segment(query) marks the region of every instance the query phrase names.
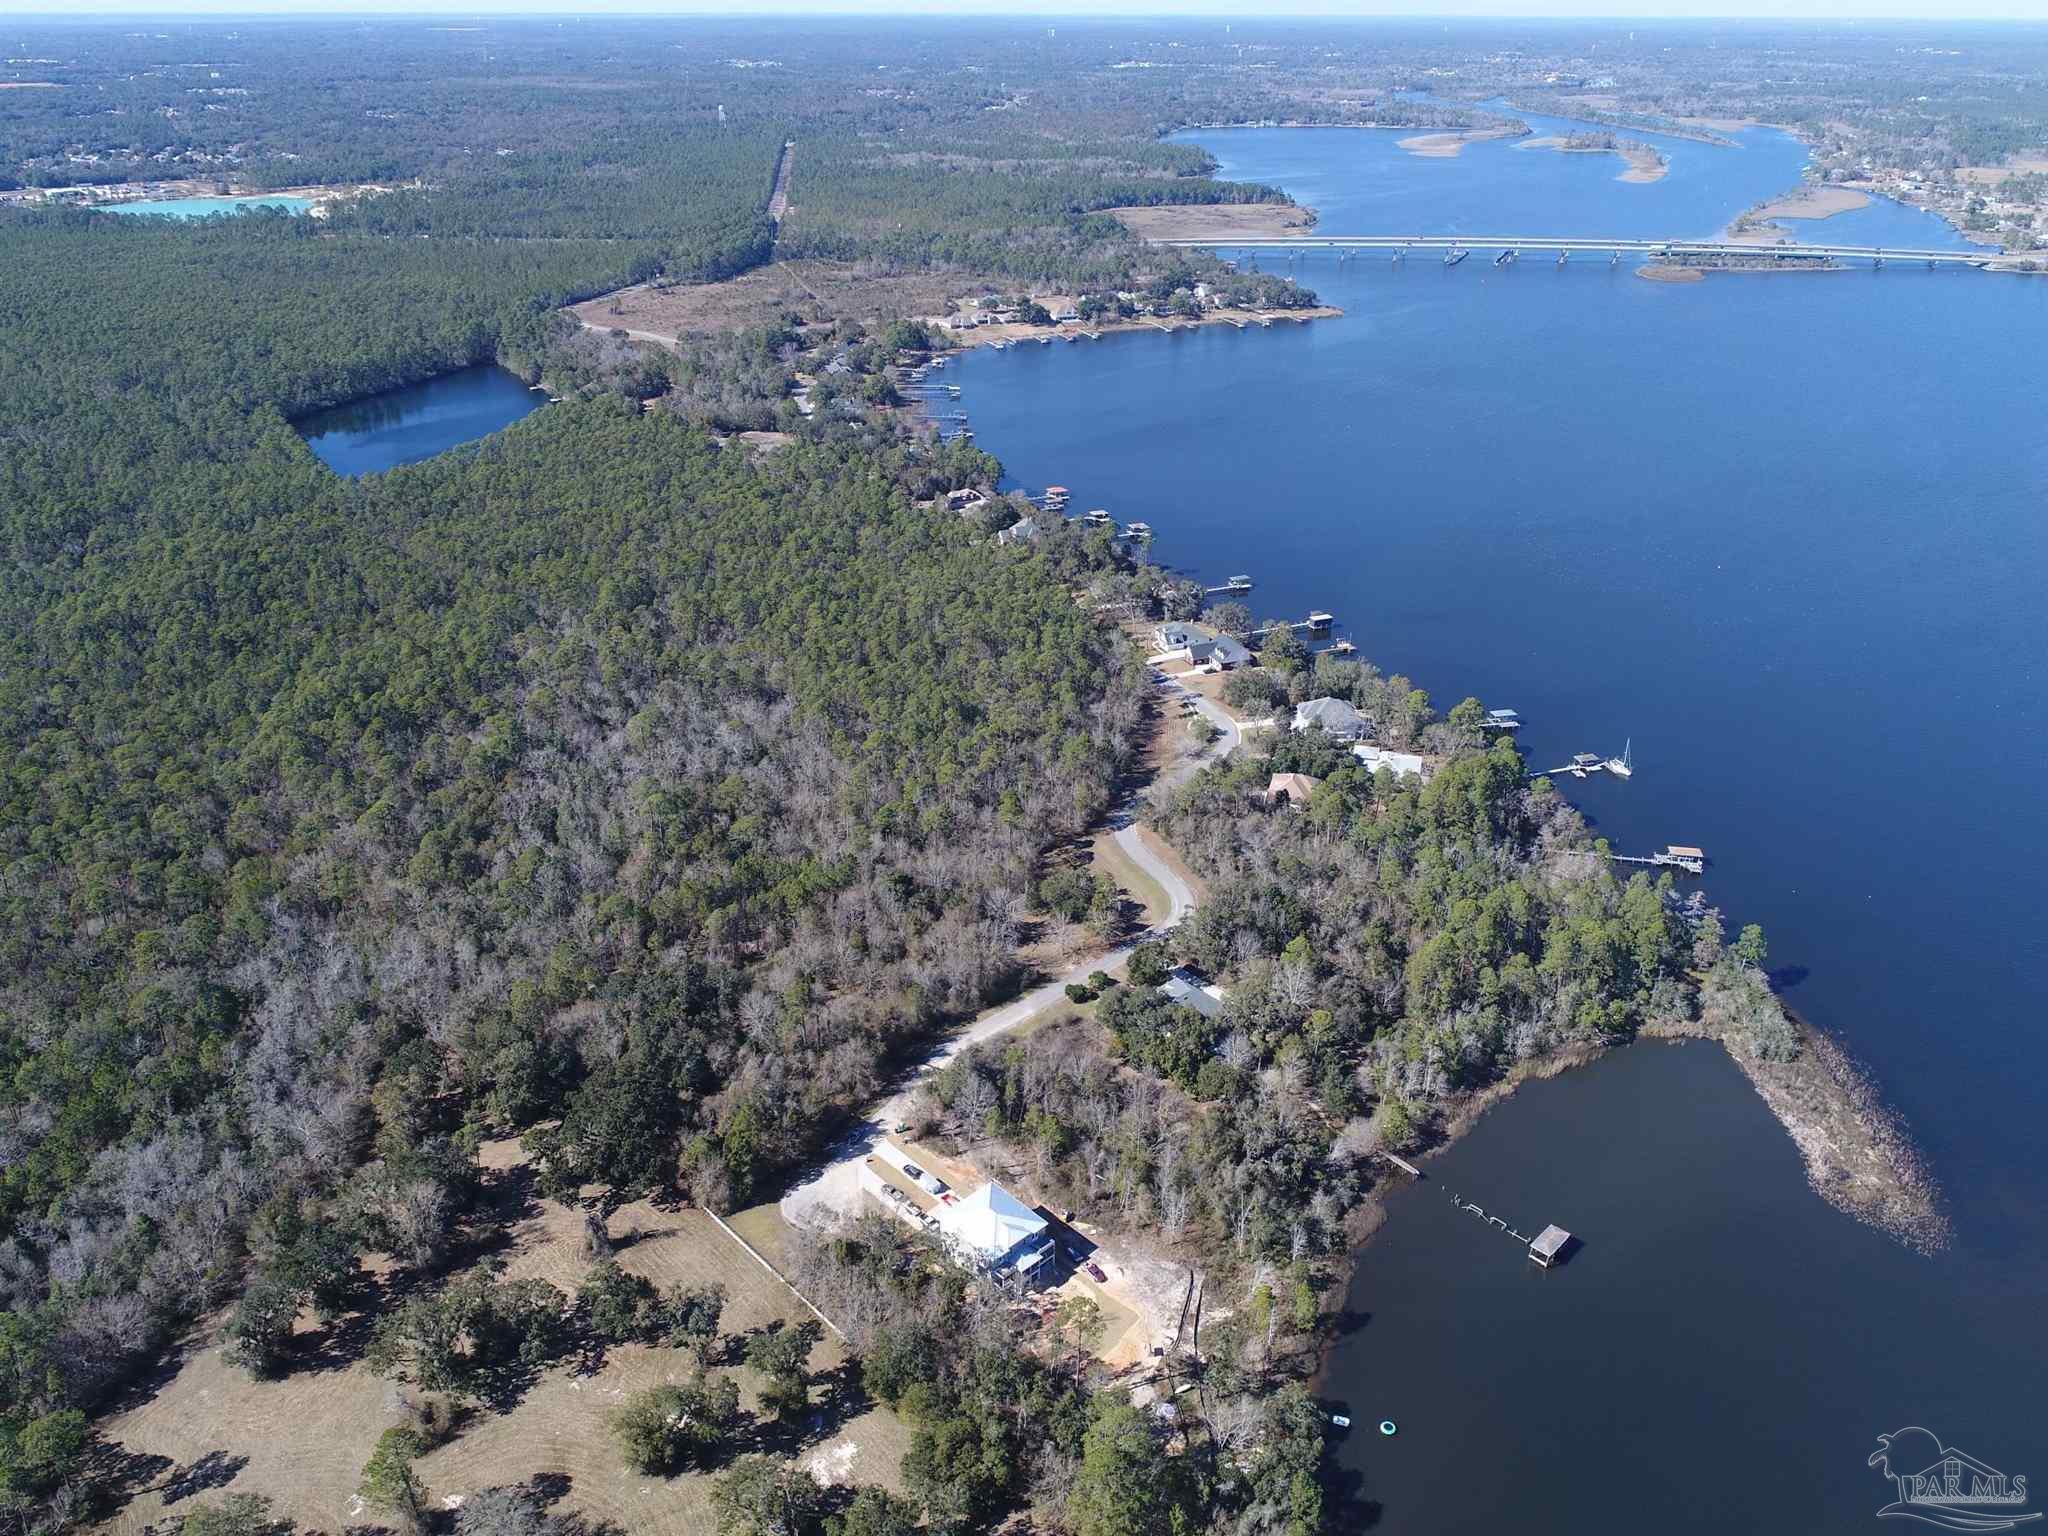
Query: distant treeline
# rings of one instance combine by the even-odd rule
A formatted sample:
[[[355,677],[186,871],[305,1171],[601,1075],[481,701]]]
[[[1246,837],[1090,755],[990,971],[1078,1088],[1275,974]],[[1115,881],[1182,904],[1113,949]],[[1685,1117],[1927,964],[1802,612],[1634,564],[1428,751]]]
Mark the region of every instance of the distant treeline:
[[[1073,44],[976,28],[911,49],[915,64],[876,70],[871,34],[833,28],[809,35],[733,22],[560,24],[496,20],[473,32],[418,26],[379,27],[374,69],[363,69],[361,28],[327,23],[225,28],[183,24],[166,39],[136,39],[102,26],[37,28],[38,47],[70,59],[57,92],[12,92],[0,107],[0,172],[27,185],[193,177],[253,189],[316,184],[380,184],[379,193],[335,206],[330,227],[383,235],[494,240],[614,239],[652,242],[666,275],[690,281],[728,277],[769,260],[776,232],[766,212],[777,157],[786,139],[800,146],[781,253],[875,261],[895,268],[951,268],[1084,287],[1127,282],[1135,270],[1135,242],[1117,225],[1088,216],[1115,205],[1285,200],[1276,189],[1215,181],[1207,152],[1157,137],[1181,112],[1151,113],[1135,78],[1090,44],[1094,69],[1072,75]],[[1001,72],[992,76],[987,45],[1001,36]],[[203,64],[167,63],[164,54],[189,53]]]

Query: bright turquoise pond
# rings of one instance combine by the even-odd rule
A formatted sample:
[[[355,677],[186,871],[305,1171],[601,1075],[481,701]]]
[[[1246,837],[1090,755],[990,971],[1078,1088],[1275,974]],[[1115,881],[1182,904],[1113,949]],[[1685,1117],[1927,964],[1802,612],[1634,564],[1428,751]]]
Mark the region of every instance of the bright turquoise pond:
[[[177,199],[128,202],[104,205],[101,210],[126,215],[151,216],[185,219],[202,218],[214,214],[243,212],[261,208],[271,208],[295,214],[307,213],[313,206],[312,199],[282,195],[250,197],[197,197]]]

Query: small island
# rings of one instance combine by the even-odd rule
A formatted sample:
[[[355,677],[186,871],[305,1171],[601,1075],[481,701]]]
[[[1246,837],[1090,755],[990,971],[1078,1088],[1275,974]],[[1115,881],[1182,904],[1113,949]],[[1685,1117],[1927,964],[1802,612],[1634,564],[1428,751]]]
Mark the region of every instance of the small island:
[[[1618,137],[1609,132],[1589,132],[1566,135],[1552,135],[1529,139],[1515,147],[1522,150],[1549,150],[1562,153],[1597,154],[1614,154],[1626,161],[1626,168],[1617,179],[1625,183],[1644,184],[1661,180],[1669,171],[1669,158],[1648,143]]]
[[[1741,243],[1772,244],[1789,240],[1793,233],[1775,221],[1783,219],[1818,220],[1868,207],[1870,199],[1864,192],[1845,187],[1810,184],[1756,205],[1737,217],[1728,227],[1727,238]]]

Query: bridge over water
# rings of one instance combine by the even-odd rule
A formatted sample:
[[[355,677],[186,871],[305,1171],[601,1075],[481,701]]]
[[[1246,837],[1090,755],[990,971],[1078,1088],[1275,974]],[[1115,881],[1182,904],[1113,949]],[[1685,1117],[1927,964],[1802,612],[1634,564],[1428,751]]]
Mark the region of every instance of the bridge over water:
[[[1877,268],[1894,263],[1983,268],[2004,255],[1999,247],[1964,250],[1877,247],[1856,245],[1795,243],[1762,245],[1730,241],[1615,239],[1513,235],[1309,235],[1260,239],[1224,238],[1156,240],[1150,243],[1168,247],[1296,253],[1328,251],[1343,257],[1360,252],[1389,252],[1397,258],[1410,253],[1441,252],[1447,258],[1493,253],[1496,263],[1528,252],[1554,254],[1562,261],[1576,255],[1606,256],[1614,263],[1629,255],[1696,263],[1734,257],[1750,262],[1760,258],[1791,262],[1824,260],[1866,262]]]

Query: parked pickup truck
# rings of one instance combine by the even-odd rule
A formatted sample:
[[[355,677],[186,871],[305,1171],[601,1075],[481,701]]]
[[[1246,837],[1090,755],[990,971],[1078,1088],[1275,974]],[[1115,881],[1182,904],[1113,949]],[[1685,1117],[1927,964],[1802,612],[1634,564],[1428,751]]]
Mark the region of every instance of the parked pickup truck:
[[[917,1165],[906,1161],[902,1166],[902,1172],[920,1187],[935,1196],[942,1195],[948,1190],[946,1184],[935,1175],[924,1170]]]

